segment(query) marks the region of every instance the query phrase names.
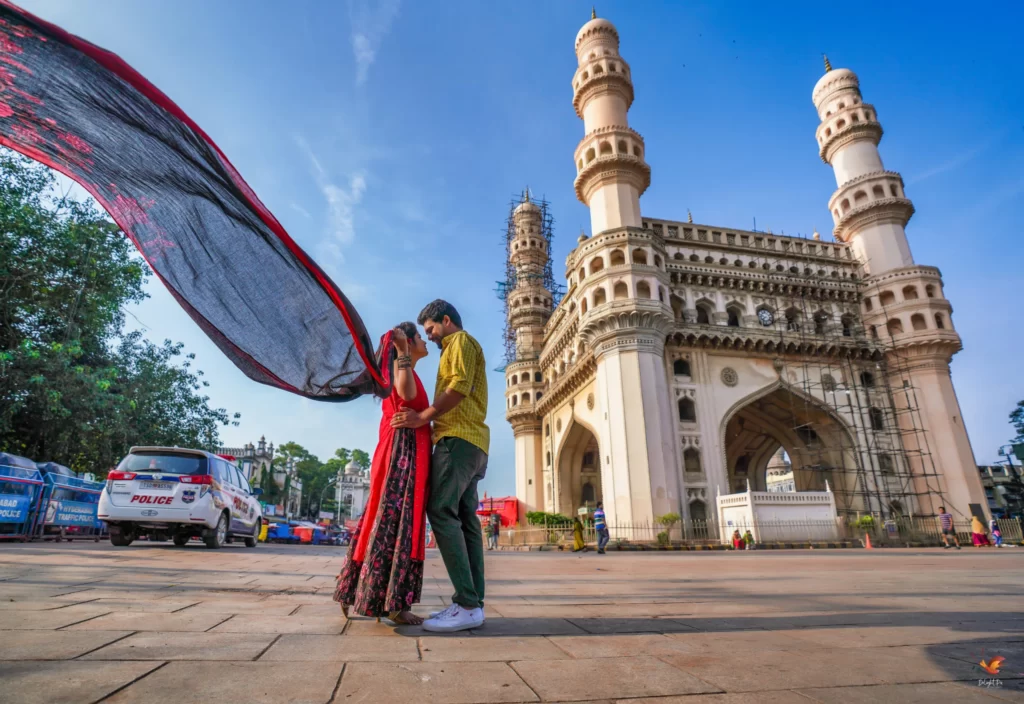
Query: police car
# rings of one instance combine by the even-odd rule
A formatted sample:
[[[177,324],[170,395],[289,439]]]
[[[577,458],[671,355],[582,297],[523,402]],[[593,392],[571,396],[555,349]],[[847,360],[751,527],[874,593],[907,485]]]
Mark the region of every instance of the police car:
[[[133,447],[116,469],[110,472],[100,498],[97,517],[109,525],[111,543],[116,546],[127,546],[142,535],[151,540],[172,540],[176,546],[183,546],[193,537],[200,537],[208,548],[216,549],[235,538],[242,539],[247,547],[255,547],[262,527],[262,512],[258,497],[263,490],[251,488],[242,472],[233,464],[219,456],[200,450],[160,447]]]

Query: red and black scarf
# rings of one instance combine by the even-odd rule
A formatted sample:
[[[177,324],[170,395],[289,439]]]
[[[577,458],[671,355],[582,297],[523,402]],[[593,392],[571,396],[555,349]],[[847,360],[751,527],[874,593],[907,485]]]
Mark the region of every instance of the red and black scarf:
[[[170,99],[117,56],[36,17],[5,0],[0,0],[0,143],[58,171],[82,185],[115,220],[175,298],[216,345],[251,379],[318,400],[346,401],[367,393],[387,395],[391,381],[383,374],[362,321],[341,290],[292,239],[205,132]]]

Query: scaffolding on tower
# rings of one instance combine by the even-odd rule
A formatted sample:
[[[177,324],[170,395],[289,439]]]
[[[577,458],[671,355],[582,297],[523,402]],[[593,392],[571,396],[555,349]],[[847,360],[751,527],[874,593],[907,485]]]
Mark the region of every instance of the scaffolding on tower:
[[[800,491],[800,471],[806,479],[817,473],[829,483],[841,515],[875,515],[882,519],[933,516],[936,505],[950,506],[942,476],[935,466],[907,358],[887,330],[863,329],[861,283],[866,278],[864,263],[855,261],[847,245],[757,231],[738,235],[687,223],[668,228],[703,249],[706,244],[727,245],[731,256],[715,261],[708,255],[700,268],[707,272],[707,264],[738,268],[710,276],[679,272],[672,283],[723,286],[748,291],[760,301],[756,307],[771,309],[777,322],[760,331],[773,339],[753,342],[743,332],[729,333],[728,328],[742,326],[739,312],[732,310],[724,331],[715,321],[682,324],[682,347],[694,346],[701,337],[720,349],[728,346],[773,356],[786,402],[788,419],[778,419],[800,442],[792,448],[791,466]],[[831,430],[816,423],[822,404],[858,421],[838,434],[839,444],[821,441]],[[743,479],[728,465],[728,479]],[[834,306],[844,311],[838,319],[828,311]],[[715,330],[696,331],[691,328],[706,326]],[[757,275],[747,277],[739,266]]]
[[[564,293],[564,286],[555,281],[550,256],[552,249],[554,220],[547,200],[532,198],[527,188],[523,193],[510,199],[505,227],[502,233],[505,251],[505,271],[504,280],[498,281],[495,291],[498,299],[502,301],[504,318],[503,340],[504,352],[504,366],[498,367],[495,371],[504,371],[505,366],[517,360],[516,339],[516,331],[511,324],[511,294],[517,286],[520,276],[512,262],[512,242],[516,235],[514,216],[516,208],[524,202],[531,202],[539,207],[541,215],[541,235],[546,242],[548,255],[541,277],[543,286],[552,296],[552,309],[557,308]],[[526,275],[528,279],[536,275]]]

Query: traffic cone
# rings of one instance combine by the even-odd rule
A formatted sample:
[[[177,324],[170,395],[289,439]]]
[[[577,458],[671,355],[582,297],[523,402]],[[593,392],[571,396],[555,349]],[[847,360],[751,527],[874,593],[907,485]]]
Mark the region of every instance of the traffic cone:
[[[867,533],[865,533],[865,549],[873,549],[873,547],[870,539],[870,535]]]

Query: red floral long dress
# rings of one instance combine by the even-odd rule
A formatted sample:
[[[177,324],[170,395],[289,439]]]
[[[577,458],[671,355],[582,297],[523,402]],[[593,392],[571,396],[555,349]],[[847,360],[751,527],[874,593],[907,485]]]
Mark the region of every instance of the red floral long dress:
[[[384,402],[378,444],[372,459],[370,497],[355,533],[333,597],[336,602],[349,605],[356,614],[374,617],[404,610],[419,602],[422,586],[425,551],[426,500],[431,446],[429,425],[416,429],[393,429],[390,424],[392,416],[399,411],[409,409],[422,412],[429,404],[425,390],[415,371],[416,398],[409,402],[402,400],[394,389]]]

